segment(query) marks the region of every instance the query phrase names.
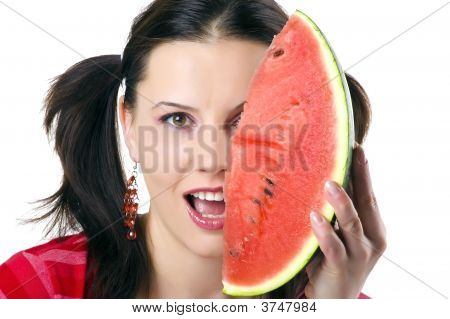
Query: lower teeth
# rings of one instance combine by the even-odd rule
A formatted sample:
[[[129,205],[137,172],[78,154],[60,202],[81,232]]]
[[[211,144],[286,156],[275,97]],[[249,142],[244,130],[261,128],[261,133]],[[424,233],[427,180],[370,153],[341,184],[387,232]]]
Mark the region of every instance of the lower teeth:
[[[225,217],[225,214],[218,215],[206,214],[200,213],[203,217],[212,218],[220,218]]]

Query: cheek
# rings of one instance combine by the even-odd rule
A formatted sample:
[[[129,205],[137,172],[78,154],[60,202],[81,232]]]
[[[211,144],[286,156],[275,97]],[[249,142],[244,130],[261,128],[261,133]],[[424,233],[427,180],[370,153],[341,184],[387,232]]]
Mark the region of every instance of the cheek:
[[[193,149],[193,141],[192,136],[185,132],[161,124],[144,127],[142,125],[139,134],[139,157],[141,161],[141,166],[146,174],[182,175],[188,172],[192,169]]]

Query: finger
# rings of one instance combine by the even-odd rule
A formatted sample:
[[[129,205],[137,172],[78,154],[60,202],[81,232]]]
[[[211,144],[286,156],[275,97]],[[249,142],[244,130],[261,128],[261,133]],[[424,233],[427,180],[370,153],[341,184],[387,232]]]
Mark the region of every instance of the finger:
[[[351,177],[350,175],[348,182],[348,183],[345,189],[346,192],[352,200],[353,201],[354,201],[353,182]]]
[[[320,248],[323,253],[326,260],[332,267],[339,269],[344,263],[347,257],[345,247],[342,241],[338,237],[331,225],[320,213],[315,212],[311,212],[310,219],[311,217],[311,223],[314,235],[315,235],[319,243]]]
[[[360,219],[351,199],[342,187],[334,181],[326,181],[325,186],[326,194],[328,202],[332,205],[335,210],[336,215],[339,225],[339,229],[342,233],[345,245],[347,249],[347,255],[357,256],[361,253],[366,253],[362,241],[364,237],[364,231]]]
[[[363,149],[361,146],[356,146],[354,153],[354,165],[352,165],[353,190],[355,198],[355,205],[362,223],[365,235],[373,242],[375,246],[381,249],[385,247],[385,226],[380,215],[376,198],[373,190],[369,168],[368,162]]]
[[[318,254],[310,261],[306,267],[306,271],[307,273],[309,278],[313,278],[312,277],[318,266],[321,262],[322,262],[324,254],[319,252],[319,254]]]

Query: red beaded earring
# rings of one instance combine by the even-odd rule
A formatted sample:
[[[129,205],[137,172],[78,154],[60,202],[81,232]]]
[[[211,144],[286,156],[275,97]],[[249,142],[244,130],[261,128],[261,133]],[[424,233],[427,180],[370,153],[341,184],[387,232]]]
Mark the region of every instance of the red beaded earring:
[[[127,182],[127,190],[124,197],[124,204],[123,208],[124,218],[124,226],[128,228],[126,236],[128,240],[135,240],[136,238],[135,224],[139,202],[137,191],[137,184],[136,180],[137,174],[137,164],[136,161],[133,170],[132,174]]]

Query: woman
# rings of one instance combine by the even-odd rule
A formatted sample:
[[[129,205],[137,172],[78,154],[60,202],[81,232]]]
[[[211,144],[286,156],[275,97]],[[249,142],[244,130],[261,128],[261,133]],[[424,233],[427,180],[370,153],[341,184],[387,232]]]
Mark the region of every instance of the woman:
[[[0,297],[17,298],[231,298],[222,293],[221,277],[223,237],[221,229],[209,230],[199,227],[186,212],[186,194],[205,192],[203,203],[195,207],[204,213],[214,205],[216,209],[224,209],[222,189],[226,168],[226,144],[237,124],[251,77],[275,35],[280,32],[289,17],[273,0],[244,1],[240,0],[155,0],[135,19],[123,55],[104,55],[80,61],[54,80],[46,99],[45,127],[48,134],[54,134],[56,151],[60,157],[64,171],[63,183],[56,193],[41,201],[50,211],[36,220],[50,218],[49,231],[57,226],[59,237],[49,242],[17,253],[0,267]],[[260,298],[366,298],[360,291],[368,275],[385,248],[385,232],[371,187],[369,171],[362,148],[358,146],[355,150],[351,181],[347,193],[338,186],[328,199],[335,209],[340,228],[338,232],[319,215],[312,215],[313,227],[322,251],[306,269],[286,284]],[[137,183],[124,174],[117,139],[118,118],[121,125],[129,155],[140,166],[147,188],[152,199],[150,213],[136,215],[133,188]],[[362,143],[369,127],[370,107],[366,94],[356,80],[346,74],[353,102],[357,143]],[[215,129],[218,138],[199,137],[199,131],[206,127]],[[117,113],[117,95],[122,79],[126,85],[125,94],[119,98]],[[124,194],[131,201],[127,207],[127,219],[123,219]]]

